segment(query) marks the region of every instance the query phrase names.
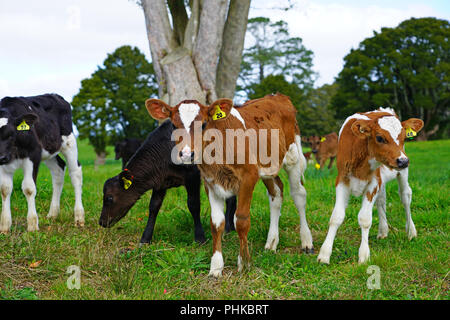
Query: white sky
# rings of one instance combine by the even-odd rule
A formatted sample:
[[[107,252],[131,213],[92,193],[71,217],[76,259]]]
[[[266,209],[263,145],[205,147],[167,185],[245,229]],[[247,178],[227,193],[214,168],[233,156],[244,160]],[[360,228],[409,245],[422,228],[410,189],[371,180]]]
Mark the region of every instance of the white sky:
[[[90,76],[103,61],[108,53],[123,45],[137,46],[150,58],[143,14],[141,10],[132,0],[41,0],[37,1],[27,0],[10,1],[0,0],[0,96],[31,95],[53,92],[61,94],[70,102],[80,87],[80,81]],[[253,0],[250,17],[265,16],[274,21],[282,19],[289,23],[291,36],[301,36],[306,47],[314,52],[314,68],[320,75],[316,85],[332,82],[342,68],[344,56],[362,40],[373,35],[373,30],[379,31],[382,26],[393,27],[411,17],[426,17],[431,16],[443,19],[450,19],[450,1],[446,0],[371,0],[296,0],[294,9],[287,11],[274,9],[287,0]]]

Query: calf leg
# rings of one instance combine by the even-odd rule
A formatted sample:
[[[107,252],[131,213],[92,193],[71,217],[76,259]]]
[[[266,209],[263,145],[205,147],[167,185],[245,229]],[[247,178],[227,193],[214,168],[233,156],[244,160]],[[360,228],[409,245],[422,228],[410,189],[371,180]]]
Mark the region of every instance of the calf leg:
[[[75,224],[80,226],[84,226],[85,220],[85,214],[82,202],[82,171],[81,166],[78,161],[78,154],[76,140],[73,133],[68,136],[63,136],[63,142],[61,151],[66,159],[69,171],[69,174],[74,188],[75,196],[75,206],[74,208]]]
[[[147,243],[151,242],[155,224],[157,216],[162,205],[164,198],[166,194],[166,189],[161,190],[153,190],[151,198],[149,205],[149,216],[146,227],[140,241],[141,244]]]
[[[224,199],[220,198],[212,189],[206,187],[208,196],[210,204],[211,210],[211,216],[210,220],[213,244],[213,255],[211,259],[211,263],[209,275],[215,277],[221,277],[224,266],[224,263],[222,253],[222,234],[224,230],[225,221],[224,212]]]
[[[228,233],[235,230],[234,219],[235,212],[236,210],[237,202],[236,195],[232,197],[227,199],[226,202],[225,224],[225,232]]]
[[[270,208],[270,226],[266,243],[265,249],[276,251],[277,246],[279,241],[279,218],[281,214],[281,209],[283,197],[283,185],[280,178],[278,176],[273,179],[262,179],[267,189],[268,193]]]
[[[38,216],[36,210],[35,204],[36,188],[35,179],[36,181],[37,171],[39,164],[35,165],[32,161],[28,159],[24,159],[23,168],[24,178],[22,182],[22,190],[27,200],[28,207],[27,220],[28,226],[26,230],[30,232],[39,230],[38,223]]]
[[[350,194],[350,188],[343,183],[339,183],[336,188],[336,200],[335,204],[330,220],[329,225],[329,229],[325,240],[320,250],[317,260],[322,263],[326,263],[329,264],[330,257],[332,252],[333,243],[338,229],[344,220],[345,216],[345,212],[348,202]]]
[[[52,199],[49,212],[46,218],[56,218],[60,211],[60,199],[63,187],[64,181],[65,167],[65,163],[57,154],[57,156],[49,159],[45,161],[46,166],[48,167],[51,173],[52,177],[52,186],[53,190]]]
[[[12,222],[11,215],[10,200],[13,189],[13,173],[7,172],[2,168],[0,166],[0,187],[2,199],[2,208],[0,220],[0,233],[8,233],[10,229]]]
[[[332,167],[333,162],[335,158],[336,157],[330,157],[330,161],[328,167],[328,169],[331,169]]]
[[[389,229],[386,216],[386,193],[385,184],[382,184],[378,193],[376,204],[378,212],[379,220],[378,233],[377,238],[379,239],[383,239],[387,237]]]
[[[408,169],[404,169],[398,174],[397,178],[399,186],[399,194],[403,205],[405,210],[406,220],[406,232],[408,236],[409,240],[417,236],[417,232],[411,216],[410,205],[411,204],[412,192],[408,182]]]
[[[250,256],[248,248],[248,241],[247,237],[250,226],[250,209],[252,197],[255,185],[258,179],[258,174],[252,176],[249,174],[241,183],[238,196],[238,201],[237,208],[235,216],[235,220],[236,230],[238,234],[240,242],[240,253],[238,257],[238,272],[242,271],[244,267],[249,267],[250,263]]]
[[[374,202],[375,202],[373,198],[372,199],[368,198],[367,194],[363,196],[362,206],[358,215],[358,221],[361,228],[361,244],[359,250],[359,263],[364,263],[368,261],[370,257],[370,251],[368,242],[368,238],[370,229],[372,222],[372,213]],[[374,197],[377,197],[376,193]]]
[[[187,203],[188,207],[193,219],[194,223],[194,231],[195,241],[199,243],[203,243],[207,241],[206,240],[203,228],[201,223],[200,216],[200,176],[195,182],[191,182],[191,183],[185,186],[187,191]]]
[[[290,188],[290,194],[294,201],[296,207],[298,211],[300,218],[300,235],[302,247],[302,250],[309,254],[314,252],[311,232],[307,224],[305,208],[306,206],[306,190],[302,184],[301,180],[303,172],[298,160],[295,164],[286,164],[284,167],[287,173],[289,178]]]

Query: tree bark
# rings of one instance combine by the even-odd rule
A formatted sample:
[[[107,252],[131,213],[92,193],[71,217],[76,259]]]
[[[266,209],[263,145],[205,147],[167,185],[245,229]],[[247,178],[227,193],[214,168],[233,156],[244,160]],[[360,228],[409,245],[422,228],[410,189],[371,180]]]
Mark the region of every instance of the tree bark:
[[[196,44],[193,53],[193,59],[203,91],[206,92],[206,99],[207,103],[211,103],[217,100],[216,87],[216,80],[217,66],[222,43],[222,39],[227,9],[227,0],[204,0],[201,12],[199,28]]]
[[[236,88],[236,82],[239,76],[245,37],[247,27],[250,4],[250,0],[231,0],[223,35],[223,41],[217,73],[216,82],[216,92],[219,97],[233,99]]]
[[[231,0],[228,18],[227,13],[229,0],[190,0],[191,16],[187,20],[186,9],[181,0],[143,0],[142,2],[153,65],[159,84],[159,96],[169,104],[174,105],[185,99],[195,99],[203,103],[210,103],[217,99],[218,95],[233,98],[241,61],[250,0]],[[172,16],[173,28],[170,23],[168,12],[168,7]],[[218,90],[216,80],[221,84]],[[225,38],[225,47],[221,48]],[[225,21],[228,26],[225,31]]]
[[[186,98],[199,100],[200,102],[205,103],[205,95],[200,86],[195,68],[191,58],[186,50],[179,46],[176,40],[169,21],[166,4],[164,0],[146,0],[142,2],[146,21],[147,31],[154,66],[157,64],[161,74],[157,75],[160,85],[164,87],[160,91],[160,96],[170,104],[175,105]]]

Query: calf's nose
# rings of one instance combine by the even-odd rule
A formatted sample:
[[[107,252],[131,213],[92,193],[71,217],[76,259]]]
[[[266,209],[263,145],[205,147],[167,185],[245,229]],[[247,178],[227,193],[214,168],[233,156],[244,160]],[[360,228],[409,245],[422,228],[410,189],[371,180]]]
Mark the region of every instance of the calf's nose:
[[[408,167],[409,163],[409,159],[407,158],[398,158],[397,160],[397,164],[399,168],[403,169]]]
[[[7,156],[0,156],[0,165],[2,165],[8,163],[9,160]]]

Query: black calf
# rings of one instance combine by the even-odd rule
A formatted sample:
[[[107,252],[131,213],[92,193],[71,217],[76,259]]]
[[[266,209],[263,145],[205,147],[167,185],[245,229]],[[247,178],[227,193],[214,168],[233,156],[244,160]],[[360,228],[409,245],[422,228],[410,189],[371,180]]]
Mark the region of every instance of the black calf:
[[[171,138],[174,127],[170,121],[166,122],[149,134],[145,141],[128,162],[126,168],[118,175],[105,181],[104,188],[103,206],[99,224],[104,227],[111,227],[125,216],[138,199],[148,190],[153,189],[152,195],[149,206],[149,218],[140,242],[147,243],[151,241],[157,216],[163,202],[167,189],[184,186],[187,192],[187,204],[194,221],[195,233],[195,240],[201,243],[205,241],[205,236],[200,220],[200,173],[195,165],[176,165],[172,163],[171,152],[175,145]],[[228,230],[234,230],[233,217],[236,206],[236,197],[227,200],[226,222]]]
[[[115,160],[120,160],[118,159],[122,158],[122,169],[124,169],[126,165],[126,164],[129,160],[139,148],[143,142],[139,139],[131,138],[125,138],[125,139],[115,144]]]

